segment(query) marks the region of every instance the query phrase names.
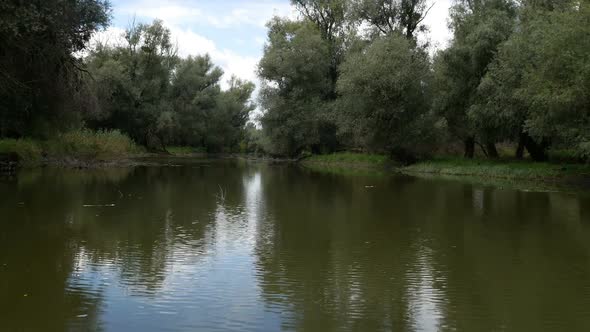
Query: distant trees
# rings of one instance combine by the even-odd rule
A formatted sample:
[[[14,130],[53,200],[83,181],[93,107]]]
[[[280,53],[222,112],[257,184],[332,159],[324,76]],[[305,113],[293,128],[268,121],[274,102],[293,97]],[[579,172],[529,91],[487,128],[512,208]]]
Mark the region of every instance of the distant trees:
[[[175,144],[203,147],[212,152],[236,150],[245,130],[245,126],[254,107],[249,100],[254,89],[253,83],[232,79],[228,91],[221,91],[220,80],[223,73],[221,69],[213,65],[208,55],[182,59],[177,56],[176,47],[171,43],[170,32],[161,21],[156,20],[151,24],[137,24],[126,31],[124,45],[99,45],[91,53],[87,60],[89,71],[94,75],[95,81],[94,85],[100,102],[100,112],[97,117],[88,121],[89,126],[96,128],[114,128],[123,130],[137,142],[155,150],[164,150],[166,145]]]
[[[461,142],[466,158],[473,158],[478,147],[490,158],[498,158],[497,143],[512,142],[515,146],[515,158],[522,158],[527,151],[533,160],[546,161],[550,147],[567,149],[583,159],[590,156],[590,106],[589,97],[590,44],[589,4],[587,0],[571,0],[565,1],[457,0],[451,10],[449,23],[454,36],[447,48],[429,56],[428,45],[420,42],[419,36],[428,30],[423,24],[431,5],[423,0],[310,0],[293,2],[302,14],[298,20],[274,20],[269,23],[269,39],[260,67],[260,75],[266,84],[261,98],[263,111],[262,124],[274,153],[296,155],[304,151],[319,152],[342,148],[385,152],[405,161],[426,155],[437,147],[428,142],[438,141],[438,147]],[[329,123],[331,127],[322,127],[320,123]]]
[[[99,44],[90,50],[87,46],[94,32],[108,26],[110,10],[107,0],[70,0],[66,1],[0,1],[0,137],[48,137],[65,130],[86,126],[92,129],[118,129],[152,150],[163,150],[171,144],[203,147],[212,152],[241,150],[266,152],[283,156],[297,156],[305,152],[322,153],[348,149],[386,153],[406,163],[429,155],[439,148],[461,143],[465,157],[473,158],[478,147],[490,158],[498,158],[497,143],[510,143],[515,146],[514,158],[524,158],[526,151],[533,160],[547,160],[551,148],[565,148],[580,159],[590,159],[590,6],[588,0],[524,0],[457,0],[451,10],[449,24],[454,36],[446,49],[433,53],[422,37],[429,31],[423,22],[433,4],[425,0],[291,0],[299,15],[298,19],[274,18],[268,23],[268,39],[257,71],[262,81],[259,95],[260,123],[247,125],[255,106],[250,100],[255,88],[252,83],[233,78],[225,85],[220,82],[224,72],[206,55],[181,58],[162,21],[132,25],[125,33],[121,45]]]

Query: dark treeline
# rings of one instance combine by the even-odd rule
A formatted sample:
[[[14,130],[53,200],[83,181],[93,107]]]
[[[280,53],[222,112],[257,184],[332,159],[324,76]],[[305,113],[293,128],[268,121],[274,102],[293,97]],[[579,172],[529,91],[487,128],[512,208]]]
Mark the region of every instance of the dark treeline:
[[[266,111],[261,120],[267,140],[266,148],[275,154],[297,155],[305,151],[317,153],[348,149],[387,153],[399,159],[409,161],[428,156],[444,147],[460,144],[466,158],[472,158],[478,148],[491,158],[498,158],[497,143],[509,143],[515,147],[514,156],[521,159],[527,150],[533,160],[546,160],[549,148],[566,149],[582,159],[590,155],[590,3],[586,0],[565,1],[457,0],[451,10],[449,23],[453,36],[447,48],[430,56],[430,46],[426,42],[429,31],[423,23],[431,7],[427,0],[292,0],[301,16],[296,20],[274,18],[269,24],[269,39],[258,71],[264,82],[260,98],[262,106]]]
[[[221,89],[222,70],[214,65],[208,55],[184,58],[179,57],[169,31],[159,20],[149,24],[133,24],[128,28],[119,44],[97,42],[90,47],[90,41],[94,33],[108,26],[110,16],[110,4],[104,0],[24,1],[17,0],[0,0],[0,134],[0,138],[14,138],[27,137],[46,139],[59,133],[84,127],[99,130],[121,130],[140,144],[158,151],[171,144],[202,147],[211,152],[238,150],[246,141],[246,124],[254,105],[249,101],[255,86],[251,83],[232,78],[227,89]]]

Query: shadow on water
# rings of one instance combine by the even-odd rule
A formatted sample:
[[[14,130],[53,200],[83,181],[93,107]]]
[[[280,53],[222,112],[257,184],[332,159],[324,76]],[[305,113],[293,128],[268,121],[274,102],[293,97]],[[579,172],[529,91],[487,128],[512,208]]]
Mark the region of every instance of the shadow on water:
[[[349,175],[323,173],[287,165],[252,164],[225,160],[184,161],[163,166],[84,171],[47,169],[24,171],[16,179],[0,182],[0,330],[139,330],[284,331],[405,331],[488,330],[529,331],[549,330],[590,331],[590,194],[582,193],[528,192],[460,182],[399,176]]]

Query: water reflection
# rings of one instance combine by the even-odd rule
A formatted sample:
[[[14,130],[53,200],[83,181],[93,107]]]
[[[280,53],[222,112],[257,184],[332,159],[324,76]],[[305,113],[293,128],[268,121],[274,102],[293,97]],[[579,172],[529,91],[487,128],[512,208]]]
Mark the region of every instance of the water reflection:
[[[496,189],[454,182],[397,177],[335,176],[288,167],[221,161],[196,161],[177,167],[156,167],[94,171],[34,170],[0,184],[0,325],[0,330],[65,330],[146,331],[179,330],[234,331],[407,331],[498,330],[521,331],[555,330],[590,331],[590,196],[586,194],[538,193]]]

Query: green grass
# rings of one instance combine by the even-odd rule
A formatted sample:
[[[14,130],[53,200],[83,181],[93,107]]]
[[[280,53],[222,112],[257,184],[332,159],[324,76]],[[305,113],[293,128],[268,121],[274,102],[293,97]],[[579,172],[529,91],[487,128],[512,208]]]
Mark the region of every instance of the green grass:
[[[21,163],[25,165],[33,165],[39,163],[42,159],[43,150],[38,142],[28,139],[2,139],[0,142],[0,153],[5,154],[11,154],[13,153],[17,155]]]
[[[70,158],[84,160],[110,160],[117,159],[140,153],[141,150],[129,137],[117,130],[106,130],[94,131],[86,129],[82,129],[60,134],[56,137],[44,143],[44,149],[49,157],[56,158]]]
[[[205,152],[204,148],[198,148],[187,146],[173,146],[169,147],[166,147],[166,150],[173,155],[178,156],[189,156],[195,154],[205,153]]]
[[[118,131],[92,131],[87,129],[83,129],[60,134],[52,139],[45,141],[40,141],[29,139],[0,139],[0,153],[13,153],[18,156],[20,164],[24,166],[35,166],[43,162],[44,157],[51,159],[59,160],[70,159],[88,161],[109,161],[124,158],[142,153],[143,149],[139,147],[127,136]]]
[[[304,160],[305,162],[316,163],[322,163],[345,164],[347,163],[352,164],[364,164],[368,165],[381,166],[386,164],[388,157],[384,155],[372,154],[357,153],[351,152],[340,152],[338,153],[329,154],[323,155],[314,155]]]
[[[400,169],[402,173],[414,173],[433,174],[457,176],[473,176],[493,178],[518,179],[550,179],[574,176],[579,176],[590,177],[590,166],[583,164],[567,164],[545,163],[532,162],[528,161],[484,160],[477,159],[471,160],[459,158],[448,158],[446,159],[436,159],[411,165]]]
[[[385,174],[389,158],[384,155],[347,152],[340,152],[336,153],[323,155],[313,155],[302,160],[301,163],[304,167],[317,171],[336,174],[361,175],[376,175]]]

